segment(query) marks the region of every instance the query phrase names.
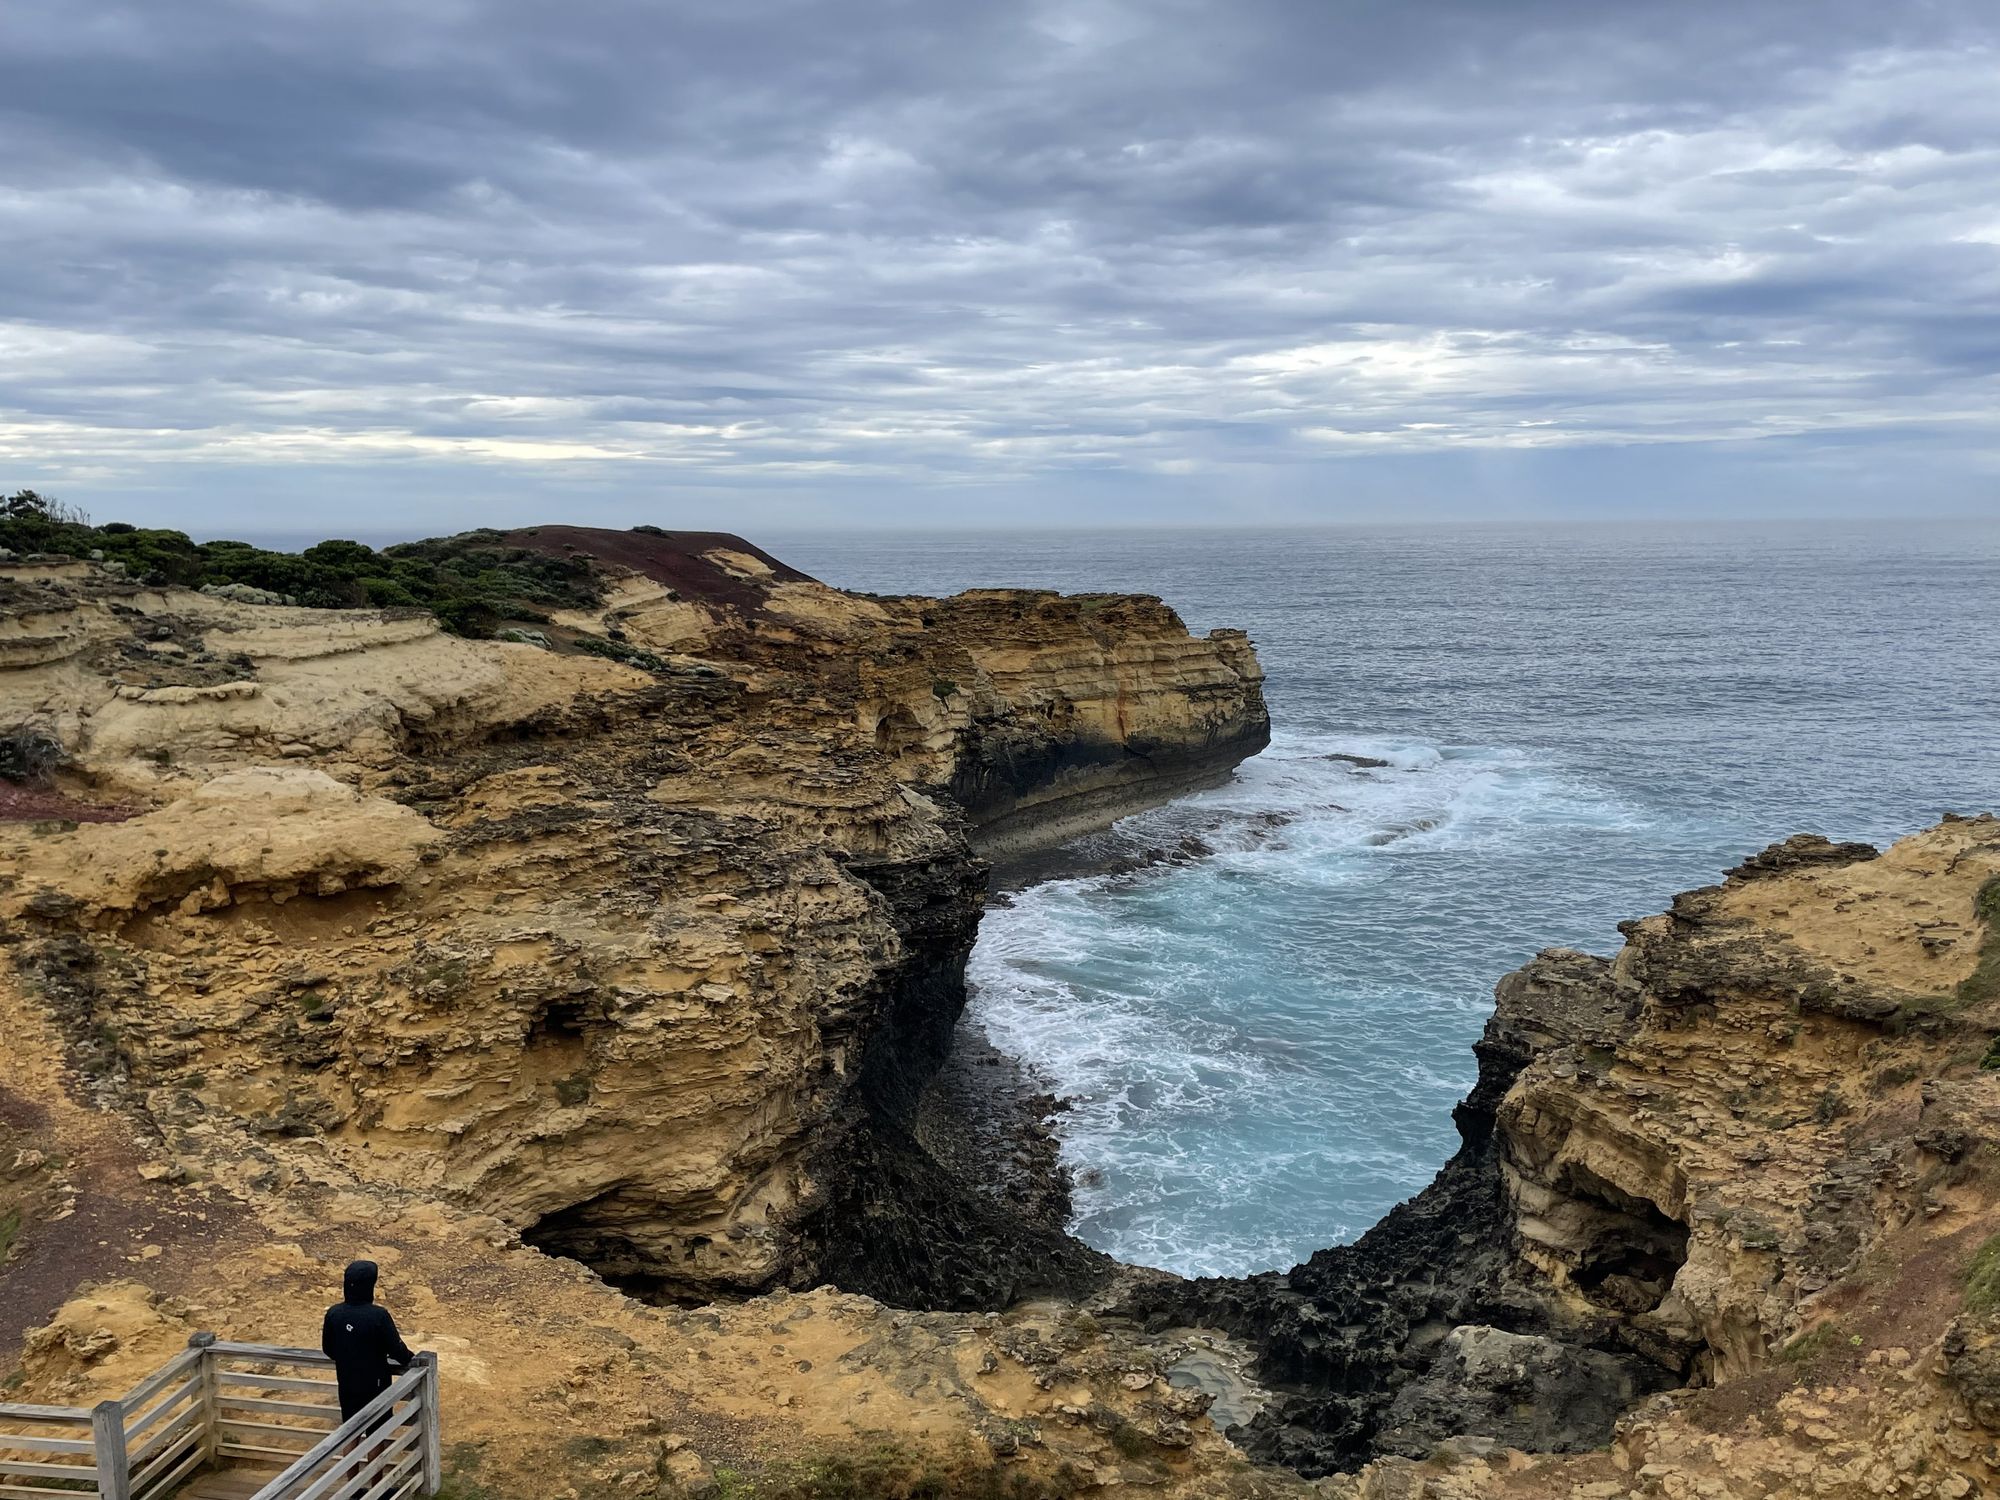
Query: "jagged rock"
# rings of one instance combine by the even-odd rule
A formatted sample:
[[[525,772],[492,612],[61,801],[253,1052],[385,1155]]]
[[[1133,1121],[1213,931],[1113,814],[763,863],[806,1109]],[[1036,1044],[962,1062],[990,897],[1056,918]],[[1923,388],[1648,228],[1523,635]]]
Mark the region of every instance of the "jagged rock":
[[[1377,1443],[1382,1451],[1426,1458],[1444,1439],[1473,1437],[1496,1445],[1544,1452],[1596,1447],[1621,1414],[1654,1383],[1637,1379],[1631,1361],[1543,1336],[1509,1333],[1492,1327],[1459,1327],[1448,1333],[1425,1374],[1402,1385],[1388,1408]]]
[[[19,960],[80,1038],[144,1100],[197,1099],[205,1130],[238,1132],[240,1158],[211,1145],[228,1177],[265,1171],[257,1150],[479,1208],[539,1248],[573,1257],[651,1297],[685,1299],[834,1280],[915,1305],[969,1307],[1088,1284],[1106,1267],[1047,1219],[1023,1220],[938,1165],[915,1138],[916,1101],[950,1043],[985,884],[973,840],[1035,841],[1224,774],[1268,735],[1254,654],[1238,632],[1197,640],[1158,600],[988,591],[953,599],[866,600],[827,588],[736,539],[543,529],[520,542],[598,558],[606,605],[557,619],[580,640],[622,639],[664,666],[654,673],[589,654],[459,639],[409,611],[269,611],[270,599],[232,587],[131,596],[90,570],[60,583],[67,656],[27,655],[0,676],[0,698],[55,726],[73,771],[154,810],[46,838],[0,823],[0,917],[27,926]],[[161,631],[206,666],[157,683],[118,677]],[[52,606],[31,590],[17,608],[39,622]]]
[[[1800,834],[1771,845],[1727,872],[1727,878],[1745,880],[1769,877],[1816,866],[1841,866],[1877,858],[1880,852],[1874,846],[1863,842],[1834,842],[1815,834]]]
[[[2000,999],[1973,979],[2000,935],[1980,917],[1982,894],[2000,875],[2000,819],[1953,819],[1884,851],[1800,837],[1772,847],[1725,882],[1677,898],[1668,914],[1625,924],[1626,946],[1612,961],[1556,949],[1502,981],[1478,1052],[1480,1080],[1456,1113],[1464,1146],[1429,1187],[1352,1245],[1323,1251],[1287,1274],[1142,1287],[1130,1304],[1158,1325],[1209,1321],[1252,1341],[1276,1398],[1241,1435],[1252,1450],[1318,1475],[1464,1433],[1550,1450],[1602,1444],[1631,1400],[1686,1381],[1724,1384],[1769,1370],[1780,1349],[1851,1349],[1867,1341],[1814,1321],[1818,1301],[1870,1274],[1869,1258],[1918,1254],[1953,1182],[1987,1182],[2000,1125],[2000,1071],[1981,1066],[2000,1015]],[[1940,1345],[1943,1365],[1980,1422],[1997,1416],[1991,1329],[1962,1319]],[[1910,1450],[1937,1473],[1951,1457],[1934,1437]],[[1991,1188],[1955,1195],[1956,1213],[1985,1213]],[[1390,1493],[1400,1471],[1385,1467],[1360,1493]]]
[[[1977,1421],[1993,1432],[2000,1433],[2000,1321],[1968,1315],[1955,1320],[1947,1332],[1942,1347],[1947,1378],[1963,1399]]]

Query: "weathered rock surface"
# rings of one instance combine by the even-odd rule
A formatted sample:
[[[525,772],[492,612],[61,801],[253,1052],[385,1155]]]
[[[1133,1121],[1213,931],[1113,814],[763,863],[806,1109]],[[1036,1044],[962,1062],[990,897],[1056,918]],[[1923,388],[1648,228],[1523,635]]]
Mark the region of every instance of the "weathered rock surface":
[[[1224,773],[1267,734],[1254,658],[1229,632],[1195,641],[1158,601],[992,592],[938,600],[859,598],[822,587],[739,539],[537,529],[508,537],[600,568],[604,603],[502,621],[513,640],[460,641],[415,611],[331,612],[147,588],[78,563],[0,564],[0,734],[12,769],[55,767],[51,783],[0,792],[0,1353],[23,1346],[10,1397],[84,1402],[125,1387],[199,1327],[304,1344],[342,1261],[371,1253],[413,1342],[441,1350],[461,1476],[497,1494],[713,1494],[733,1468],[908,1446],[909,1465],[948,1461],[974,1493],[1561,1500],[1964,1500],[2000,1486],[2000,821],[1956,818],[1885,851],[1798,837],[1627,929],[1614,959],[1552,950],[1500,983],[1453,1162],[1372,1232],[1282,1275],[1191,1283],[1112,1268],[1065,1238],[1033,1186],[971,1192],[919,1098],[949,1044],[991,854],[1009,856]],[[1211,1394],[1249,1452],[1323,1479],[1248,1467],[1203,1413]]]
[[[1994,1482],[2000,1281],[2000,819],[1953,819],[1885,852],[1806,837],[1775,846],[1659,916],[1631,923],[1615,960],[1553,950],[1501,982],[1480,1054],[1480,1081],[1457,1114],[1464,1146],[1433,1184],[1353,1245],[1324,1251],[1286,1275],[1143,1287],[1131,1302],[1158,1322],[1211,1321],[1251,1339],[1278,1397],[1242,1436],[1250,1449],[1314,1473],[1353,1468],[1378,1455],[1428,1456],[1450,1439],[1552,1451],[1615,1444],[1619,1482],[1562,1495],[1984,1494]],[[1413,1471],[1383,1463],[1352,1484],[1356,1495],[1415,1495]],[[1427,1494],[1513,1493],[1483,1467]],[[1821,1406],[1785,1393],[1821,1373],[1845,1384]],[[1983,1300],[1966,1278],[1982,1244],[1995,1279]],[[1720,1431],[1763,1411],[1753,1436],[1700,1438],[1690,1421]],[[1811,1459],[1787,1448],[1790,1433],[1825,1450]],[[1627,1414],[1636,1396],[1692,1387]]]
[[[9,582],[4,617],[47,646],[16,652],[0,673],[0,729],[33,725],[63,746],[72,798],[129,805],[137,816],[95,825],[0,823],[0,909],[11,966],[173,1153],[246,1188],[301,1179],[395,1186],[476,1209],[638,1291],[687,1300],[834,1280],[917,1306],[987,1306],[1101,1277],[1103,1261],[1046,1225],[1024,1225],[933,1163],[913,1136],[917,1096],[949,1045],[986,880],[969,838],[1047,838],[1227,771],[1267,737],[1255,658],[1239,634],[1196,641],[1158,600],[990,592],[951,600],[865,599],[824,588],[736,539],[542,529],[521,544],[597,554],[607,606],[545,621],[549,646],[456,639],[414,611],[314,611],[139,586],[89,569]]]

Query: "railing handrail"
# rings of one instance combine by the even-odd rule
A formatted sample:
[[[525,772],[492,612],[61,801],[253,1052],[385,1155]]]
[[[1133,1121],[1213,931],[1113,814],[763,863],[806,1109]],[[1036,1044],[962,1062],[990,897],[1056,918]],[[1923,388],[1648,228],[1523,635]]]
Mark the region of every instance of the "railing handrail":
[[[353,1416],[344,1420],[318,1444],[308,1450],[253,1496],[251,1500],[280,1500],[291,1486],[305,1479],[327,1458],[339,1451],[342,1445],[376,1417],[392,1409],[395,1402],[416,1392],[421,1402],[427,1362],[436,1358],[427,1351],[418,1354],[404,1372]]]
[[[217,1342],[184,1350],[149,1374],[116,1400],[128,1407],[139,1405],[165,1385],[182,1366],[196,1362],[204,1348],[215,1354],[280,1362],[331,1366],[332,1360],[322,1352],[287,1346],[264,1345],[227,1341]],[[95,1408],[0,1402],[0,1419],[31,1421],[78,1421],[89,1424]]]
[[[330,1367],[334,1361],[321,1351],[289,1346],[263,1345],[219,1340],[208,1346],[213,1354],[261,1359],[273,1362],[307,1364]]]
[[[209,1334],[196,1334],[189,1346],[136,1384],[124,1397],[102,1401],[92,1408],[0,1402],[0,1422],[68,1424],[89,1430],[91,1464],[74,1466],[75,1477],[95,1480],[99,1495],[124,1500],[133,1494],[133,1479],[159,1454],[172,1455],[138,1483],[148,1495],[162,1478],[176,1484],[206,1457],[215,1457],[217,1420],[213,1387],[219,1358],[329,1368],[334,1362],[319,1350],[218,1340]],[[424,1350],[381,1392],[351,1418],[342,1421],[258,1491],[253,1500],[286,1500],[294,1493],[315,1493],[314,1472],[356,1437],[383,1424],[380,1419],[402,1401],[414,1401],[413,1409],[391,1426],[411,1422],[422,1457],[422,1493],[434,1494],[441,1480],[437,1370],[436,1354]],[[127,1441],[189,1398],[195,1402],[128,1453]],[[25,1446],[55,1450],[61,1442],[15,1434]],[[206,1412],[184,1436],[173,1435],[198,1409]],[[252,1372],[222,1371],[225,1375],[256,1380]],[[9,1435],[0,1431],[0,1449],[6,1449]],[[301,1426],[300,1436],[324,1429]],[[328,1414],[337,1417],[338,1407],[326,1406]],[[24,1461],[9,1460],[18,1469]]]

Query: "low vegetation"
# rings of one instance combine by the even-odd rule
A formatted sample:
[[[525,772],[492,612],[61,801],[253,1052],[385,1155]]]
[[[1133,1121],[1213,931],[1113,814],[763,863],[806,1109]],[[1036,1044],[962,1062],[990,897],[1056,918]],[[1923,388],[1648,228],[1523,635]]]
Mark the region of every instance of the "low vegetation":
[[[40,725],[28,723],[0,727],[0,780],[24,786],[46,786],[50,776],[61,764],[64,758],[61,746],[48,729]]]
[[[2000,1309],[2000,1233],[1984,1241],[1973,1257],[1965,1274],[1965,1301],[1969,1310],[1979,1313],[1989,1313]]]
[[[2000,998],[2000,876],[1994,876],[1983,883],[1975,899],[1975,916],[1985,927],[1979,960],[1973,972],[1961,982],[1958,992],[1959,1002],[1969,1006]]]
[[[505,620],[546,620],[549,609],[594,607],[603,595],[587,561],[504,545],[504,533],[488,530],[376,549],[352,540],[326,540],[297,553],[272,551],[231,539],[198,543],[180,531],[142,528],[117,521],[95,526],[78,509],[25,489],[0,500],[0,549],[19,555],[58,554],[115,564],[136,582],[194,588],[245,585],[315,608],[423,608],[435,614],[447,630],[466,636],[489,636]]]
[[[752,1476],[718,1466],[710,1493],[717,1500],[1055,1500],[1077,1493],[1082,1476],[1061,1473],[1046,1481],[991,1462],[953,1464],[886,1442],[849,1452],[771,1466]]]
[[[1825,1323],[1800,1335],[1781,1348],[1778,1356],[1783,1362],[1797,1366],[1812,1365],[1839,1350],[1860,1341],[1847,1333],[1837,1323]]]

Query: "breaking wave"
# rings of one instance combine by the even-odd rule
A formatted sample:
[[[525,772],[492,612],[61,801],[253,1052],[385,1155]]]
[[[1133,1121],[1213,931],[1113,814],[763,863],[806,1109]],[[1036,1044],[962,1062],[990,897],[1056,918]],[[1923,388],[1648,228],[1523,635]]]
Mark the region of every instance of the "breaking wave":
[[[974,1020],[1072,1102],[1058,1127],[1078,1182],[1076,1232],[1118,1258],[1195,1275],[1286,1267],[1322,1245],[1354,1237],[1424,1182],[1455,1146],[1449,1111],[1473,1079],[1471,1051],[1498,975],[1579,925],[1604,935],[1585,891],[1534,893],[1530,870],[1561,846],[1626,838],[1646,821],[1641,811],[1522,752],[1353,736],[1281,734],[1228,785],[1125,821],[1078,852],[1119,872],[1046,881],[988,912],[971,965]]]

